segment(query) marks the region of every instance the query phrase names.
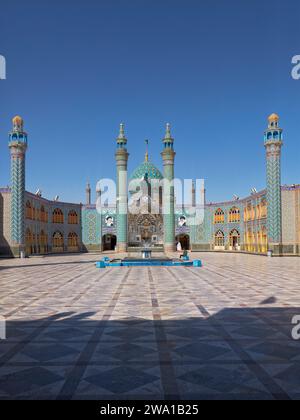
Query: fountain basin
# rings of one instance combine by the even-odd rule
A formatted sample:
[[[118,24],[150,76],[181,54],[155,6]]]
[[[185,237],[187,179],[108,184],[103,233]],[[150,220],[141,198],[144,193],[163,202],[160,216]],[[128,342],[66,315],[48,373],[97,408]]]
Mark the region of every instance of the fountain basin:
[[[202,267],[202,263],[201,260],[185,261],[179,259],[159,258],[146,258],[148,259],[140,258],[134,258],[114,259],[107,262],[107,258],[103,260],[96,263],[96,268],[117,267],[131,267],[154,266],[177,267]]]

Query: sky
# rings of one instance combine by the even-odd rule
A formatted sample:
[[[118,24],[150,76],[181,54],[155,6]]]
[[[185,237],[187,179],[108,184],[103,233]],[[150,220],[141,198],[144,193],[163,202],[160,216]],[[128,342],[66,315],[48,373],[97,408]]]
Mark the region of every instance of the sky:
[[[11,128],[11,118],[17,114],[24,118],[29,141],[27,156],[26,188],[30,191],[42,190],[44,196],[51,199],[58,194],[63,201],[80,202],[85,201],[85,184],[90,181],[93,189],[100,178],[116,178],[114,155],[119,124],[124,122],[128,143],[130,173],[144,160],[145,139],[149,139],[150,160],[162,169],[161,151],[166,122],[171,124],[176,150],[175,173],[178,178],[205,178],[208,202],[231,199],[233,195],[247,196],[253,186],[259,190],[265,187],[265,156],[263,137],[268,115],[275,112],[281,116],[280,123],[285,132],[282,165],[282,184],[300,183],[299,157],[300,153],[300,82],[291,78],[292,56],[300,54],[300,2],[296,0],[89,0],[1,0],[0,17],[0,54],[5,56],[7,64],[7,80],[0,80],[0,186],[9,185],[9,166],[8,133]]]

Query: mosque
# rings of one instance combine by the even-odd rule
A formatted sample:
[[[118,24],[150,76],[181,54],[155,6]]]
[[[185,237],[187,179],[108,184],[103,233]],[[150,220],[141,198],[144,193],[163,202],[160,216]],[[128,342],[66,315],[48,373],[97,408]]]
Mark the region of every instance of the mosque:
[[[36,255],[83,252],[100,252],[104,251],[131,252],[137,251],[147,244],[158,251],[167,253],[176,251],[176,244],[181,244],[181,248],[194,251],[237,252],[256,253],[266,255],[269,251],[278,256],[289,255],[300,255],[300,185],[281,186],[281,152],[283,144],[282,130],[279,125],[279,116],[273,113],[269,118],[264,137],[264,145],[266,153],[266,189],[258,192],[255,190],[246,198],[217,203],[206,203],[204,187],[199,190],[194,184],[192,188],[192,205],[199,201],[203,215],[199,223],[194,223],[188,208],[177,202],[172,182],[175,177],[175,148],[169,123],[162,141],[162,154],[163,170],[161,171],[150,162],[147,152],[143,163],[127,178],[127,167],[129,156],[124,128],[122,124],[116,142],[116,150],[115,155],[117,188],[115,205],[101,201],[102,191],[96,191],[96,204],[92,203],[91,186],[86,186],[86,204],[68,203],[45,199],[39,190],[34,194],[26,190],[26,173],[25,164],[28,141],[22,117],[14,116],[8,144],[11,162],[11,185],[5,188],[0,188],[0,256],[22,257]],[[146,188],[141,190],[137,200],[132,200],[133,194],[128,185],[141,179]],[[163,180],[168,180],[170,184],[165,184]],[[135,211],[128,211],[133,206]]]

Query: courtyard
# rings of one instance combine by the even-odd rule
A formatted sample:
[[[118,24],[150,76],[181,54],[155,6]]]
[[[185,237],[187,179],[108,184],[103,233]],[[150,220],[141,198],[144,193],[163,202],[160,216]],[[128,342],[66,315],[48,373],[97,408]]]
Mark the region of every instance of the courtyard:
[[[95,263],[100,257],[92,254],[61,256],[37,257],[24,260],[0,260],[0,314],[6,318],[7,340],[0,340],[0,399],[103,399],[115,400],[138,399],[300,399],[300,341],[293,340],[291,335],[293,315],[300,315],[300,258],[269,258],[259,256],[238,254],[194,253],[193,257],[203,260],[203,268],[172,268],[152,267],[95,269]]]

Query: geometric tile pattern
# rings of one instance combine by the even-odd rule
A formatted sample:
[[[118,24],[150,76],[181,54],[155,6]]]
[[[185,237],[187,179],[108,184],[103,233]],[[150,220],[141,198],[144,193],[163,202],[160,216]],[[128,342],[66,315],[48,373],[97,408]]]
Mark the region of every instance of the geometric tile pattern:
[[[21,145],[20,147],[13,147],[12,151],[13,149],[11,160],[11,237],[12,241],[16,244],[21,244],[21,245],[25,243],[25,199],[25,149],[24,151]],[[17,152],[20,155],[16,155]]]
[[[125,144],[124,147],[117,149],[115,156],[116,159],[117,171],[117,210],[116,212],[117,233],[118,242],[119,246],[126,246],[128,239],[127,240],[128,231],[127,208],[128,199],[127,194],[127,167],[128,155]]]
[[[267,154],[267,193],[268,213],[267,226],[269,243],[281,243],[282,239],[282,217],[281,194],[281,154],[282,140],[272,140],[265,143]]]
[[[194,255],[203,259],[203,269],[191,268],[144,267],[95,269],[94,262],[100,257],[89,254],[36,258],[21,260],[0,260],[0,314],[7,318],[7,340],[0,341],[0,399],[156,399],[300,399],[300,342],[291,339],[291,321],[294,315],[300,314],[300,260],[296,258],[270,259],[252,255],[203,253]]]

